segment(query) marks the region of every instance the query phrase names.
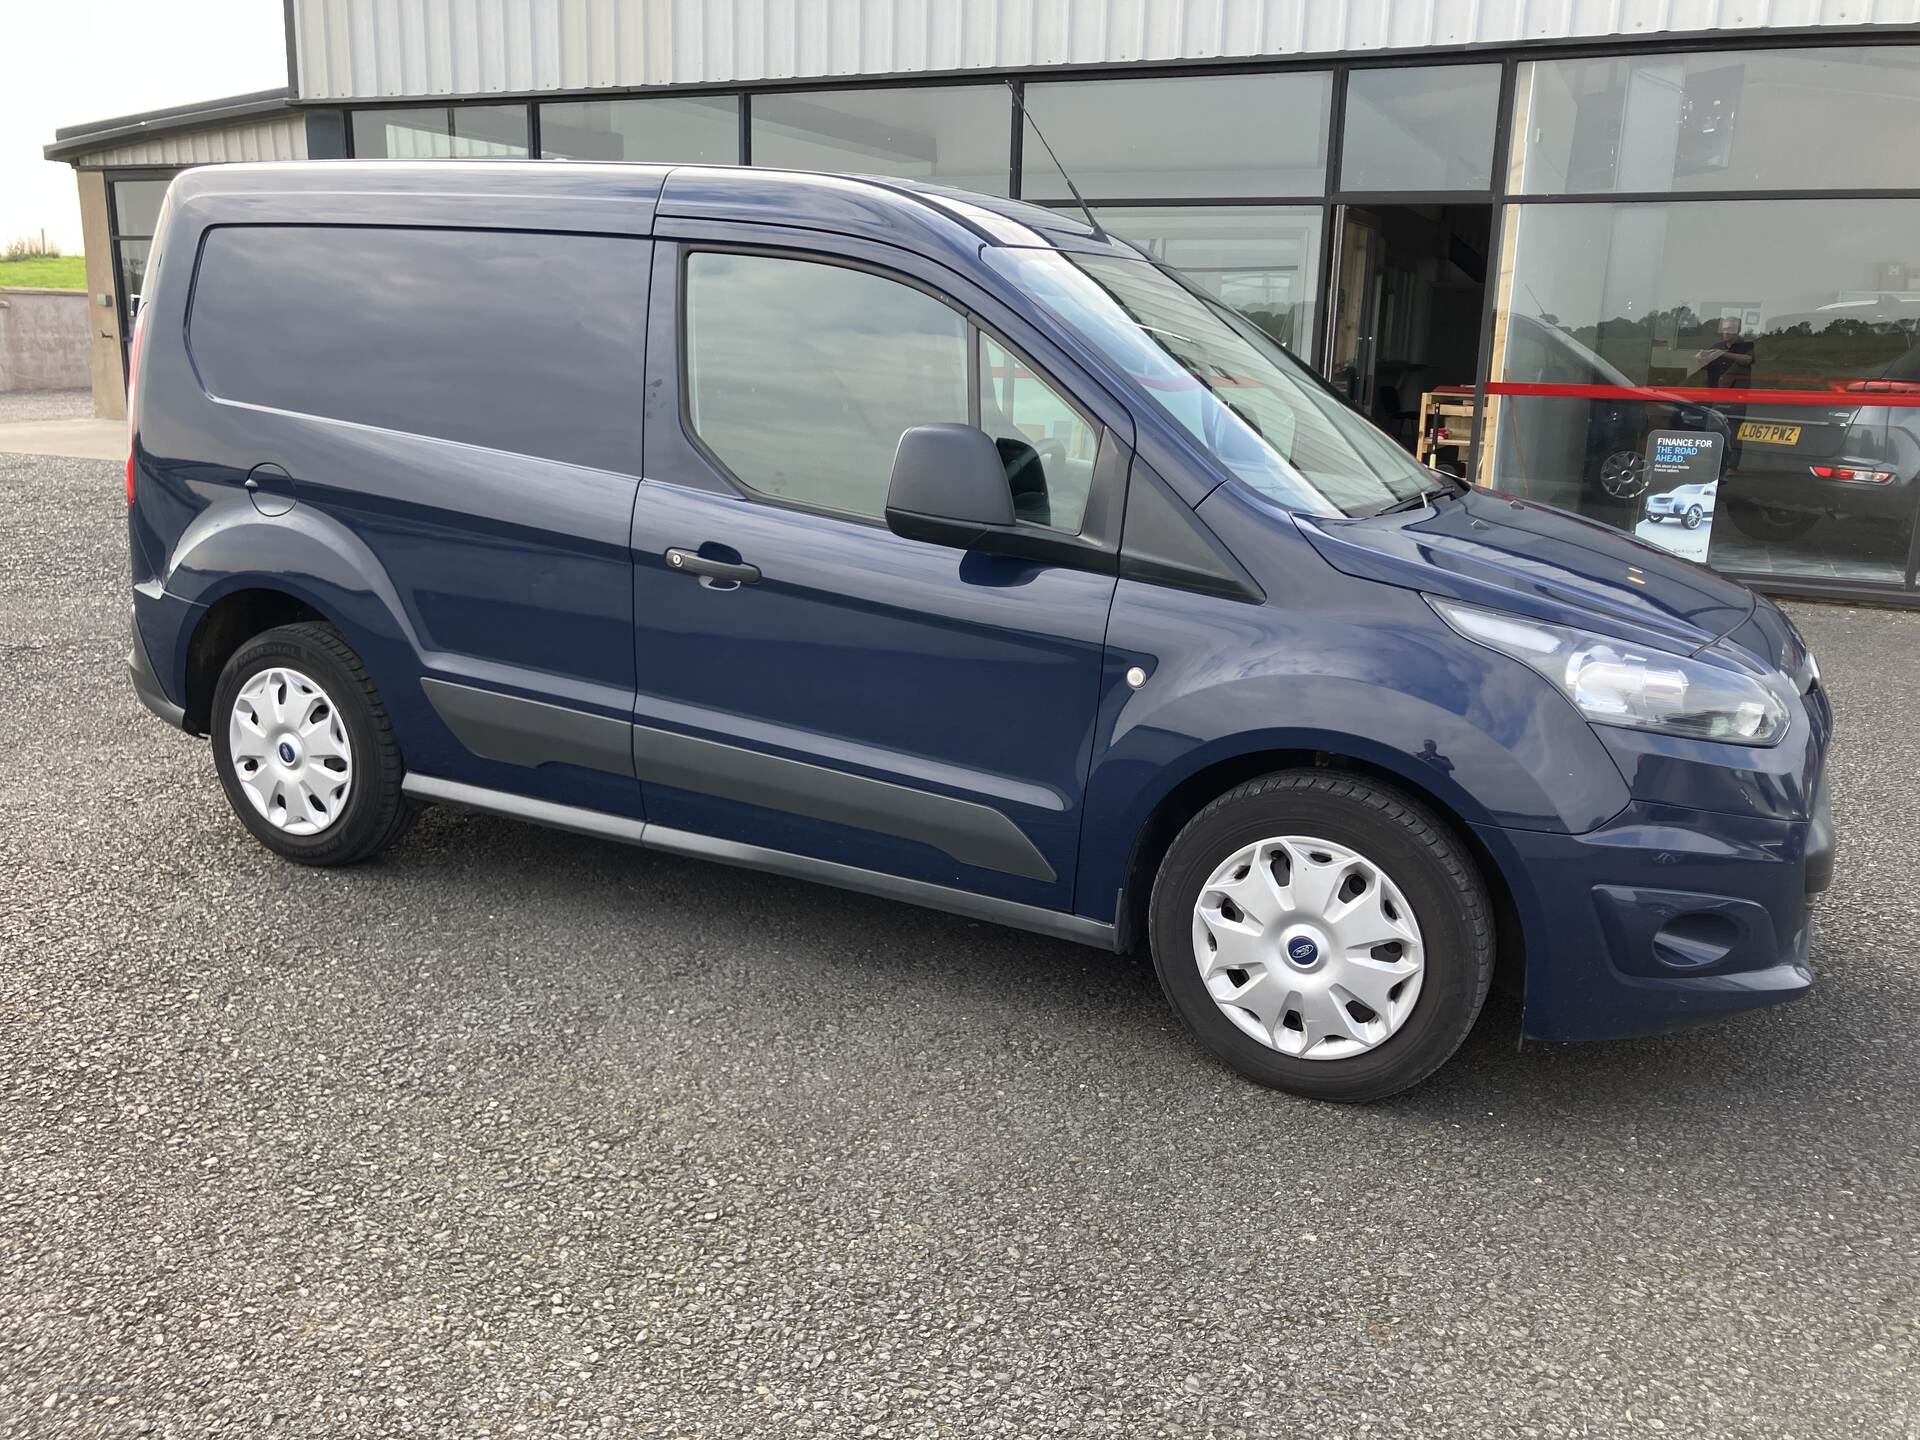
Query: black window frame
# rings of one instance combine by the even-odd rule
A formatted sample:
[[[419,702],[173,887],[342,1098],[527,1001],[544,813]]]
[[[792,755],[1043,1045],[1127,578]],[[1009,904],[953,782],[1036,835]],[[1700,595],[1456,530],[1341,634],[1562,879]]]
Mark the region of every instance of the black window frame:
[[[887,530],[884,513],[876,516],[761,491],[741,478],[698,432],[693,422],[688,293],[691,257],[700,254],[744,255],[834,266],[902,284],[925,295],[957,314],[963,323],[966,352],[967,424],[980,429],[980,337],[988,336],[1048,385],[1098,437],[1093,479],[1079,529],[1073,531],[1016,518],[1015,529],[1066,542],[1084,542],[1106,548],[1108,536],[1088,533],[1096,528],[1094,488],[1103,484],[1103,472],[1111,467],[1108,448],[1124,444],[1071,387],[1061,383],[1054,373],[1031,360],[1025,348],[1016,344],[961,301],[914,275],[854,257],[792,245],[759,245],[717,241],[657,240],[675,246],[675,297],[674,314],[679,422],[684,439],[743,500]]]

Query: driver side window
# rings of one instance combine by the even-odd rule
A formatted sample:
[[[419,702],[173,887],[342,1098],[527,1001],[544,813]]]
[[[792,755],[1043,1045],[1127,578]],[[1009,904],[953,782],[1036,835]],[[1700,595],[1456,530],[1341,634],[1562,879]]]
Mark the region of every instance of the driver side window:
[[[979,335],[979,427],[997,442],[1007,469],[1017,518],[1078,534],[1084,517],[1100,437],[1093,427],[1020,357],[983,332]]]
[[[978,329],[961,310],[921,288],[864,269],[787,256],[697,250],[685,256],[684,377],[688,423],[695,436],[738,483],[765,497],[873,520],[883,518],[894,453],[907,428],[944,421],[974,423],[997,441],[1018,519],[1075,534],[1082,526],[1101,434],[1018,354]]]
[[[687,256],[684,315],[688,419],[694,432],[740,483],[765,496],[873,519],[883,516],[893,458],[902,432],[917,425],[968,420],[968,322],[963,314],[923,290],[868,271],[781,256],[698,251]]]

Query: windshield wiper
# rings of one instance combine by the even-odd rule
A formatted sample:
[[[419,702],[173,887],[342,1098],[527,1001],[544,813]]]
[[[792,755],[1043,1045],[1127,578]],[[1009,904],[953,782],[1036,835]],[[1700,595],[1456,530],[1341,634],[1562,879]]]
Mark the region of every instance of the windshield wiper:
[[[1369,513],[1369,517],[1399,513],[1427,507],[1435,500],[1448,497],[1457,497],[1461,492],[1448,484],[1423,488],[1414,495],[1390,503]]]

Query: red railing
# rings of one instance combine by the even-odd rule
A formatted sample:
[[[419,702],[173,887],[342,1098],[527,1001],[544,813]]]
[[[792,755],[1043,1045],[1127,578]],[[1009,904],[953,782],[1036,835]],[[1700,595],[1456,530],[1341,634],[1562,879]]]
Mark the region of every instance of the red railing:
[[[1610,399],[1729,405],[1920,408],[1920,383],[1895,380],[1833,381],[1831,388],[1805,390],[1574,384],[1537,382],[1490,382],[1486,388],[1489,395],[1586,399]]]

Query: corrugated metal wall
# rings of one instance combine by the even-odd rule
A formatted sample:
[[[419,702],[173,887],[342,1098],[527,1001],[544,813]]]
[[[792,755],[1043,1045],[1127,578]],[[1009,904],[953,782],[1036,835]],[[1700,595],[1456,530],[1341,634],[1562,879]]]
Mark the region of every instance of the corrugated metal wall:
[[[288,115],[217,128],[176,133],[138,140],[87,153],[72,159],[76,166],[132,166],[155,165],[180,166],[209,163],[305,159],[307,155],[304,116]]]
[[[460,95],[1115,62],[1276,56],[1679,31],[1746,31],[1805,26],[1920,23],[1920,0],[294,0],[301,98],[312,100]]]

